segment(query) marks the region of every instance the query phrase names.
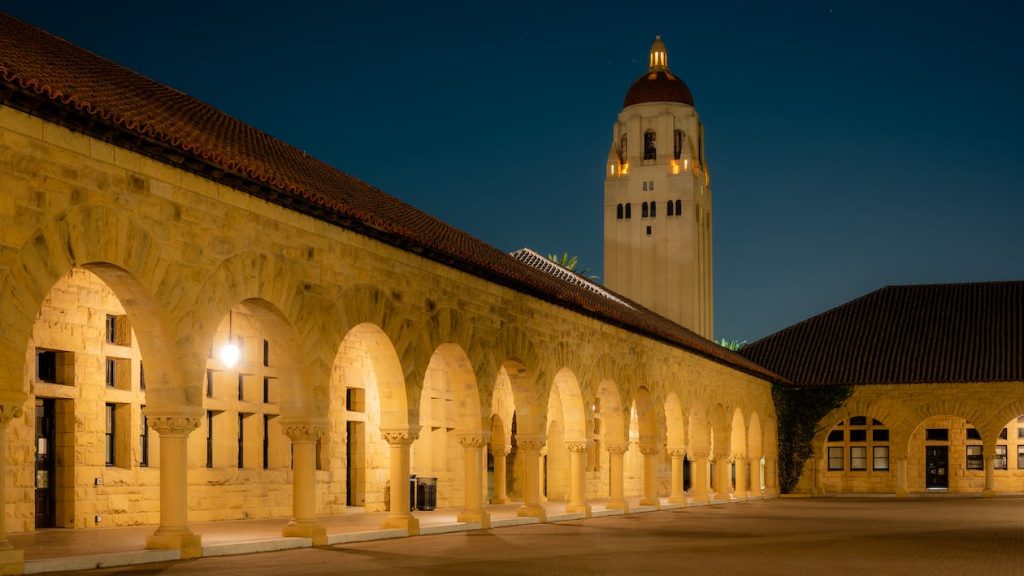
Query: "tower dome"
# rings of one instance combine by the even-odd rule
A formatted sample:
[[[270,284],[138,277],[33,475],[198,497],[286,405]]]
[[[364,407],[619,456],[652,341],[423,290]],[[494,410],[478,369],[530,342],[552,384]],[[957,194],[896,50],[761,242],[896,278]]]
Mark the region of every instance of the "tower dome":
[[[632,84],[625,97],[623,108],[638,104],[656,102],[672,102],[694,106],[693,97],[689,89],[683,81],[669,70],[667,52],[664,43],[657,35],[650,50],[649,70]]]

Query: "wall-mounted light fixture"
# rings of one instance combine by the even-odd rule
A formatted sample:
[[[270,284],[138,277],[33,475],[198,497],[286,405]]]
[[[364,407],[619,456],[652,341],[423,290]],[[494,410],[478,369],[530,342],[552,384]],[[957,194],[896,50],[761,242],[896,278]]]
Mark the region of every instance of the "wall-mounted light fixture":
[[[219,349],[218,355],[225,367],[230,368],[234,367],[240,358],[240,350],[233,337],[233,328],[232,324],[233,320],[231,310],[229,310],[229,333],[227,342]]]

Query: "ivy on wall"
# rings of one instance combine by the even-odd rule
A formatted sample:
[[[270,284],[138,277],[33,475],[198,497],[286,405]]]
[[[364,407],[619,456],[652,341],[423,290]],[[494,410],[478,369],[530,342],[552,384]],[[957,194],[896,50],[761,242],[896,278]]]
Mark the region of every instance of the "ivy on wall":
[[[781,493],[790,493],[795,487],[800,478],[804,462],[813,455],[813,438],[820,430],[819,423],[824,416],[843,405],[853,392],[852,386],[831,386],[797,387],[772,384],[772,394],[777,416],[778,442],[778,471]]]

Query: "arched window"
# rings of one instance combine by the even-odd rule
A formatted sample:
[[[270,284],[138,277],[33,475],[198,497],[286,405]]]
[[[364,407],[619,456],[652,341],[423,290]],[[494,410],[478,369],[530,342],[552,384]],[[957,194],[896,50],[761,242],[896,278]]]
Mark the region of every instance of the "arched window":
[[[619,220],[623,219],[624,211],[623,205],[622,204],[618,204],[616,210],[616,216]]]
[[[643,202],[642,205],[642,218],[648,218],[649,216],[649,207],[647,202]]]
[[[651,202],[650,207],[650,217],[652,218],[656,217],[656,202]]]
[[[667,204],[667,216],[670,217],[674,216],[674,205],[672,201],[668,201]]]
[[[682,207],[681,200],[676,199],[678,200],[675,200],[675,213],[678,217],[682,215]]]
[[[620,148],[619,152],[620,156],[620,162],[627,162],[627,135],[623,134],[620,138]]]
[[[677,160],[681,158],[683,146],[684,139],[684,135],[682,130],[674,130],[674,158]]]
[[[889,471],[889,430],[883,423],[875,419],[869,419],[865,416],[854,416],[848,420],[840,422],[831,429],[826,439],[828,466],[829,471],[885,471]]]
[[[656,160],[656,133],[652,130],[647,130],[644,135],[644,153],[643,160]]]
[[[625,219],[631,219],[631,203],[626,203],[625,206]]]

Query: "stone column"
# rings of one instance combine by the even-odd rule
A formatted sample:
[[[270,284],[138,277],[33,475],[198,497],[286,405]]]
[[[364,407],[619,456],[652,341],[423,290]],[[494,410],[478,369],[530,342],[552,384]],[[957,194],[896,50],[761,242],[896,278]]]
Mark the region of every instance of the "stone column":
[[[657,478],[657,464],[658,446],[653,444],[643,444],[638,448],[643,456],[644,466],[643,497],[640,501],[640,505],[645,506],[652,506],[657,509],[660,509],[660,498],[658,497]]]
[[[827,468],[827,461],[819,455],[820,456],[811,458],[813,475],[812,492],[813,496],[824,496],[824,475]]]
[[[159,435],[160,449],[160,524],[156,531],[147,538],[147,548],[160,549],[180,549],[182,559],[201,557],[201,537],[188,529],[187,472],[187,439],[190,433],[199,427],[203,412],[200,407],[186,407],[164,410],[147,407],[147,418],[150,425]]]
[[[519,435],[517,439],[517,447],[522,454],[525,465],[524,476],[524,503],[517,511],[518,516],[536,517],[542,522],[546,521],[546,511],[540,503],[540,452],[546,443],[543,436],[531,437]]]
[[[487,443],[487,438],[481,433],[460,435],[458,438],[459,444],[463,447],[465,468],[465,509],[457,515],[458,522],[477,523],[484,529],[490,528],[490,514],[483,506],[483,491],[481,474],[482,468],[482,452]]]
[[[686,503],[686,497],[684,493],[683,470],[683,459],[686,452],[681,448],[669,448],[668,452],[671,457],[671,491],[667,502],[674,503]]]
[[[628,444],[616,444],[610,443],[606,445],[609,456],[609,500],[607,506],[610,509],[619,509],[626,513],[629,511],[629,505],[624,496],[624,478],[623,457],[628,449]]]
[[[13,402],[0,404],[0,574],[22,574],[24,570],[24,550],[15,550],[7,538],[4,519],[6,518],[6,432],[8,424],[15,418],[21,417],[23,413],[22,404]]]
[[[907,485],[907,457],[901,457],[896,459],[896,496],[901,497],[905,497],[909,495],[909,491]]]
[[[706,503],[710,500],[709,489],[709,466],[708,453],[696,451],[691,453],[692,461],[691,467],[692,479],[691,493],[690,501],[694,503]]]
[[[998,458],[994,456],[994,448],[989,452],[985,452],[993,455],[992,457],[985,460],[985,476],[983,496],[990,497],[995,495],[994,486],[994,471],[998,462]]]
[[[302,420],[284,420],[281,425],[283,433],[291,439],[293,451],[293,517],[282,531],[283,536],[310,538],[314,546],[327,545],[326,528],[317,522],[316,513],[316,444],[326,431],[326,424],[320,421]]]
[[[586,501],[585,475],[586,457],[588,442],[566,442],[565,444],[570,454],[571,477],[570,496],[570,501],[566,508],[568,513],[583,513],[586,517],[590,517],[592,512],[591,507]]]
[[[383,524],[384,528],[406,529],[410,536],[419,534],[419,520],[411,513],[409,500],[410,450],[411,444],[418,438],[418,431],[404,430],[388,430],[382,432],[382,436],[390,446],[390,511]]]
[[[540,502],[544,503],[548,501],[547,492],[546,494],[545,486],[547,482],[547,468],[546,463],[547,451],[547,447],[545,446],[541,448],[538,454],[538,465],[539,477],[538,486]]]
[[[747,470],[746,472],[747,459],[744,454],[736,454],[734,458],[736,473],[736,485],[734,491],[735,498],[744,500],[749,498],[749,494],[747,488]]]
[[[716,455],[714,459],[714,465],[716,466],[715,481],[716,485],[712,487],[714,492],[714,500],[729,500],[731,496],[731,483],[730,460],[729,455]]]
[[[765,482],[764,497],[773,497],[778,496],[777,454],[765,454]]]
[[[494,495],[490,502],[493,504],[505,504],[510,502],[507,493],[506,477],[507,473],[506,469],[507,457],[511,451],[511,447],[503,445],[499,446],[492,445],[491,449],[494,465]]]

